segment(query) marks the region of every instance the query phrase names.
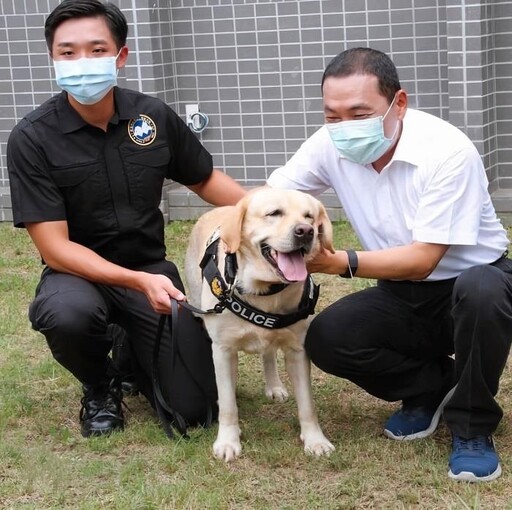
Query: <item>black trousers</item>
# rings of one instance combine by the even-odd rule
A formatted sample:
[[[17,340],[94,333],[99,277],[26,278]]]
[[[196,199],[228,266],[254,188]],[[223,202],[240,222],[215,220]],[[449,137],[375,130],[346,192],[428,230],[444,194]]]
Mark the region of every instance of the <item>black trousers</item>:
[[[503,413],[495,398],[508,355],[512,338],[512,261],[505,257],[490,265],[475,266],[463,272],[458,278],[439,282],[379,281],[376,286],[349,295],[337,301],[316,316],[309,329],[306,340],[306,349],[314,364],[326,372],[350,380],[371,394],[386,401],[402,400],[405,404],[431,406],[438,404],[441,396],[456,384],[456,390],[444,410],[444,419],[453,433],[466,438],[493,433],[502,417]]]
[[[119,375],[109,355],[112,348],[112,324],[117,324],[126,331],[131,353],[131,364],[141,391],[154,406],[154,400],[151,379],[153,349],[160,315],[154,312],[147,299],[142,293],[129,289],[96,284],[75,276],[61,273],[45,268],[36,291],[36,296],[29,309],[29,316],[34,329],[44,334],[55,359],[68,370],[83,384],[97,384]],[[177,344],[179,356],[172,357],[170,333],[167,322],[160,347],[159,370],[162,392],[168,403],[185,418],[189,424],[205,423],[208,402],[216,402],[217,394],[210,340],[200,320],[196,318],[186,309],[180,307]],[[175,286],[185,292],[176,265],[166,260],[136,269],[155,274],[164,274],[170,278]]]

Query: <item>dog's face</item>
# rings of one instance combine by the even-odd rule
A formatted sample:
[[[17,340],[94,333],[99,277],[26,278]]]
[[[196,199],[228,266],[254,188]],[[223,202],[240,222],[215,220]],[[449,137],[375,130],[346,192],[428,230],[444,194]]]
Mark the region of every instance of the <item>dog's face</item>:
[[[230,253],[238,252],[242,259],[250,260],[252,274],[259,276],[261,280],[286,282],[303,281],[307,276],[306,263],[314,257],[322,247],[334,253],[332,242],[332,227],[322,203],[310,195],[295,190],[282,190],[264,187],[249,192],[236,206],[235,211],[221,226],[221,237]]]

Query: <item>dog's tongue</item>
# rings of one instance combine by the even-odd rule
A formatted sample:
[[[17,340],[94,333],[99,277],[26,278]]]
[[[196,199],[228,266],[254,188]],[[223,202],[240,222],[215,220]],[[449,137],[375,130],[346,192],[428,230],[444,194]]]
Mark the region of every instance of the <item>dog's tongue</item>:
[[[287,253],[277,252],[276,261],[281,272],[288,281],[304,281],[307,276],[307,271],[303,255],[299,249],[298,251]]]

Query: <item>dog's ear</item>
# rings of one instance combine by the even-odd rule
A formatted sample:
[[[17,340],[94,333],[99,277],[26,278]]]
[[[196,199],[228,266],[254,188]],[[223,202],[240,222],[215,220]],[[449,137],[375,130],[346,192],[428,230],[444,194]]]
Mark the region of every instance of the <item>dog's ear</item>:
[[[238,201],[238,203],[233,208],[229,215],[225,218],[220,226],[220,237],[224,244],[224,251],[227,253],[235,253],[238,249],[241,243],[242,227],[244,218],[247,210],[248,200],[247,195]]]
[[[322,247],[327,250],[334,254],[335,250],[333,244],[333,233],[332,224],[330,220],[326,210],[322,203],[319,204],[320,212],[318,218],[318,225],[319,239]]]

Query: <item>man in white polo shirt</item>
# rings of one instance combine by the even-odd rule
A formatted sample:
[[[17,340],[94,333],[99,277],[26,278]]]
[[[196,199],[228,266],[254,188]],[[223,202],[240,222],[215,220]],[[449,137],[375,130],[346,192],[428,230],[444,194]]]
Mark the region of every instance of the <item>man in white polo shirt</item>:
[[[442,414],[453,436],[448,475],[456,480],[489,481],[502,474],[492,435],[504,414],[495,399],[512,340],[512,261],[505,256],[508,244],[507,233],[497,217],[488,192],[486,174],[479,153],[465,134],[446,122],[427,113],[407,108],[407,93],[401,88],[396,68],[388,56],[371,48],[354,48],[341,53],[328,64],[321,82],[326,123],[305,142],[286,165],[274,171],[267,182],[272,187],[298,189],[316,195],[332,187],[361,243],[363,251],[339,250],[335,254],[323,253],[309,266],[310,271],[376,279],[378,284],[342,298],[325,309],[312,322],[305,344],[312,361],[325,372],[349,379],[376,397],[389,401],[402,401],[401,407],[386,422],[383,433],[391,439],[410,440],[426,437],[435,431]]]

